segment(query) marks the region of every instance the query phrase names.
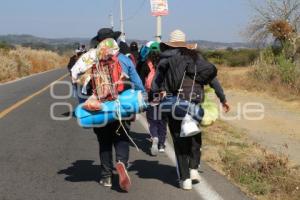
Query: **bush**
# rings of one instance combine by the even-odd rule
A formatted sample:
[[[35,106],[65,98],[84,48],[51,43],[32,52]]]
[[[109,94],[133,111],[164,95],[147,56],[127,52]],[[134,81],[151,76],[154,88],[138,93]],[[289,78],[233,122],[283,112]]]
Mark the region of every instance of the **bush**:
[[[300,35],[295,41],[295,47],[294,49],[295,53],[293,57],[293,59],[298,68],[299,72],[300,70]]]
[[[229,48],[226,50],[207,51],[203,53],[204,57],[214,64],[227,65],[232,67],[241,66],[248,66],[253,64],[255,60],[259,57],[259,51],[255,49],[243,49],[237,50],[229,49]]]
[[[294,63],[293,63],[291,59],[286,59],[285,56],[281,55],[277,57],[276,60],[280,75],[282,82],[290,86],[294,86],[299,75],[300,74],[296,73],[296,67]]]
[[[249,75],[256,80],[265,82],[267,84],[282,84],[294,90],[295,94],[300,92],[300,81],[297,79],[300,75],[300,71],[298,71],[296,65],[291,58],[287,58],[284,51],[276,57],[271,48],[267,48],[261,52],[260,57],[257,61],[254,66],[254,70]]]
[[[0,41],[0,50],[5,51],[7,51],[11,49],[15,49],[13,48],[15,47],[5,42]]]

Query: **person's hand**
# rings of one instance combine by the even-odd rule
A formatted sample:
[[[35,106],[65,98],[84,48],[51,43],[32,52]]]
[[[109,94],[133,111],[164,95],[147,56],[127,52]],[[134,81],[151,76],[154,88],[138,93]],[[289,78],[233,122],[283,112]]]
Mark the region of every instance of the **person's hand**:
[[[153,99],[150,103],[151,106],[155,106],[159,104],[160,102],[160,97],[157,97]]]
[[[154,98],[150,104],[153,105],[158,105],[163,98],[166,97],[167,94],[166,91],[161,91],[159,94],[159,96]]]
[[[160,95],[160,100],[161,100],[166,97],[167,93],[166,91],[161,91],[159,97]]]
[[[126,73],[122,72],[120,78],[120,80],[126,80],[130,78]]]
[[[222,105],[223,110],[226,114],[227,113],[230,111],[230,107],[228,103],[227,102],[223,102]]]

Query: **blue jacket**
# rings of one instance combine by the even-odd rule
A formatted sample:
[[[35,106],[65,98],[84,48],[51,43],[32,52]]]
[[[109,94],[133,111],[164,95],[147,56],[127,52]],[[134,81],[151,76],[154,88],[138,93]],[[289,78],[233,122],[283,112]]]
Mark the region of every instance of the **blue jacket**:
[[[144,93],[145,91],[145,89],[142,82],[140,78],[132,61],[128,57],[123,54],[120,53],[118,56],[119,61],[121,65],[123,72],[125,73],[129,76],[130,80],[133,84],[135,88],[134,89],[143,91]]]

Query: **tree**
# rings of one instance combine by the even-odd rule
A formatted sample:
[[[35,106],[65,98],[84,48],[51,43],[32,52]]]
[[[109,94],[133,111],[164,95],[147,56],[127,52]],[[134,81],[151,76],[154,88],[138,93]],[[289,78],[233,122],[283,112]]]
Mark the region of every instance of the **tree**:
[[[249,39],[253,42],[258,43],[265,43],[268,39],[272,38],[278,40],[282,43],[292,38],[294,33],[298,33],[300,26],[300,0],[263,0],[263,4],[260,0],[260,3],[249,0],[256,14],[252,20],[247,30],[247,35]]]

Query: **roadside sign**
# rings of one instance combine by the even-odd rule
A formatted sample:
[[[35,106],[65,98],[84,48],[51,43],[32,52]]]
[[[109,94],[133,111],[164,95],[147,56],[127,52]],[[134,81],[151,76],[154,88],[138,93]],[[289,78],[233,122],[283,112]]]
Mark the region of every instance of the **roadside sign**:
[[[168,15],[168,1],[166,0],[151,0],[151,11],[153,16],[164,16]]]

